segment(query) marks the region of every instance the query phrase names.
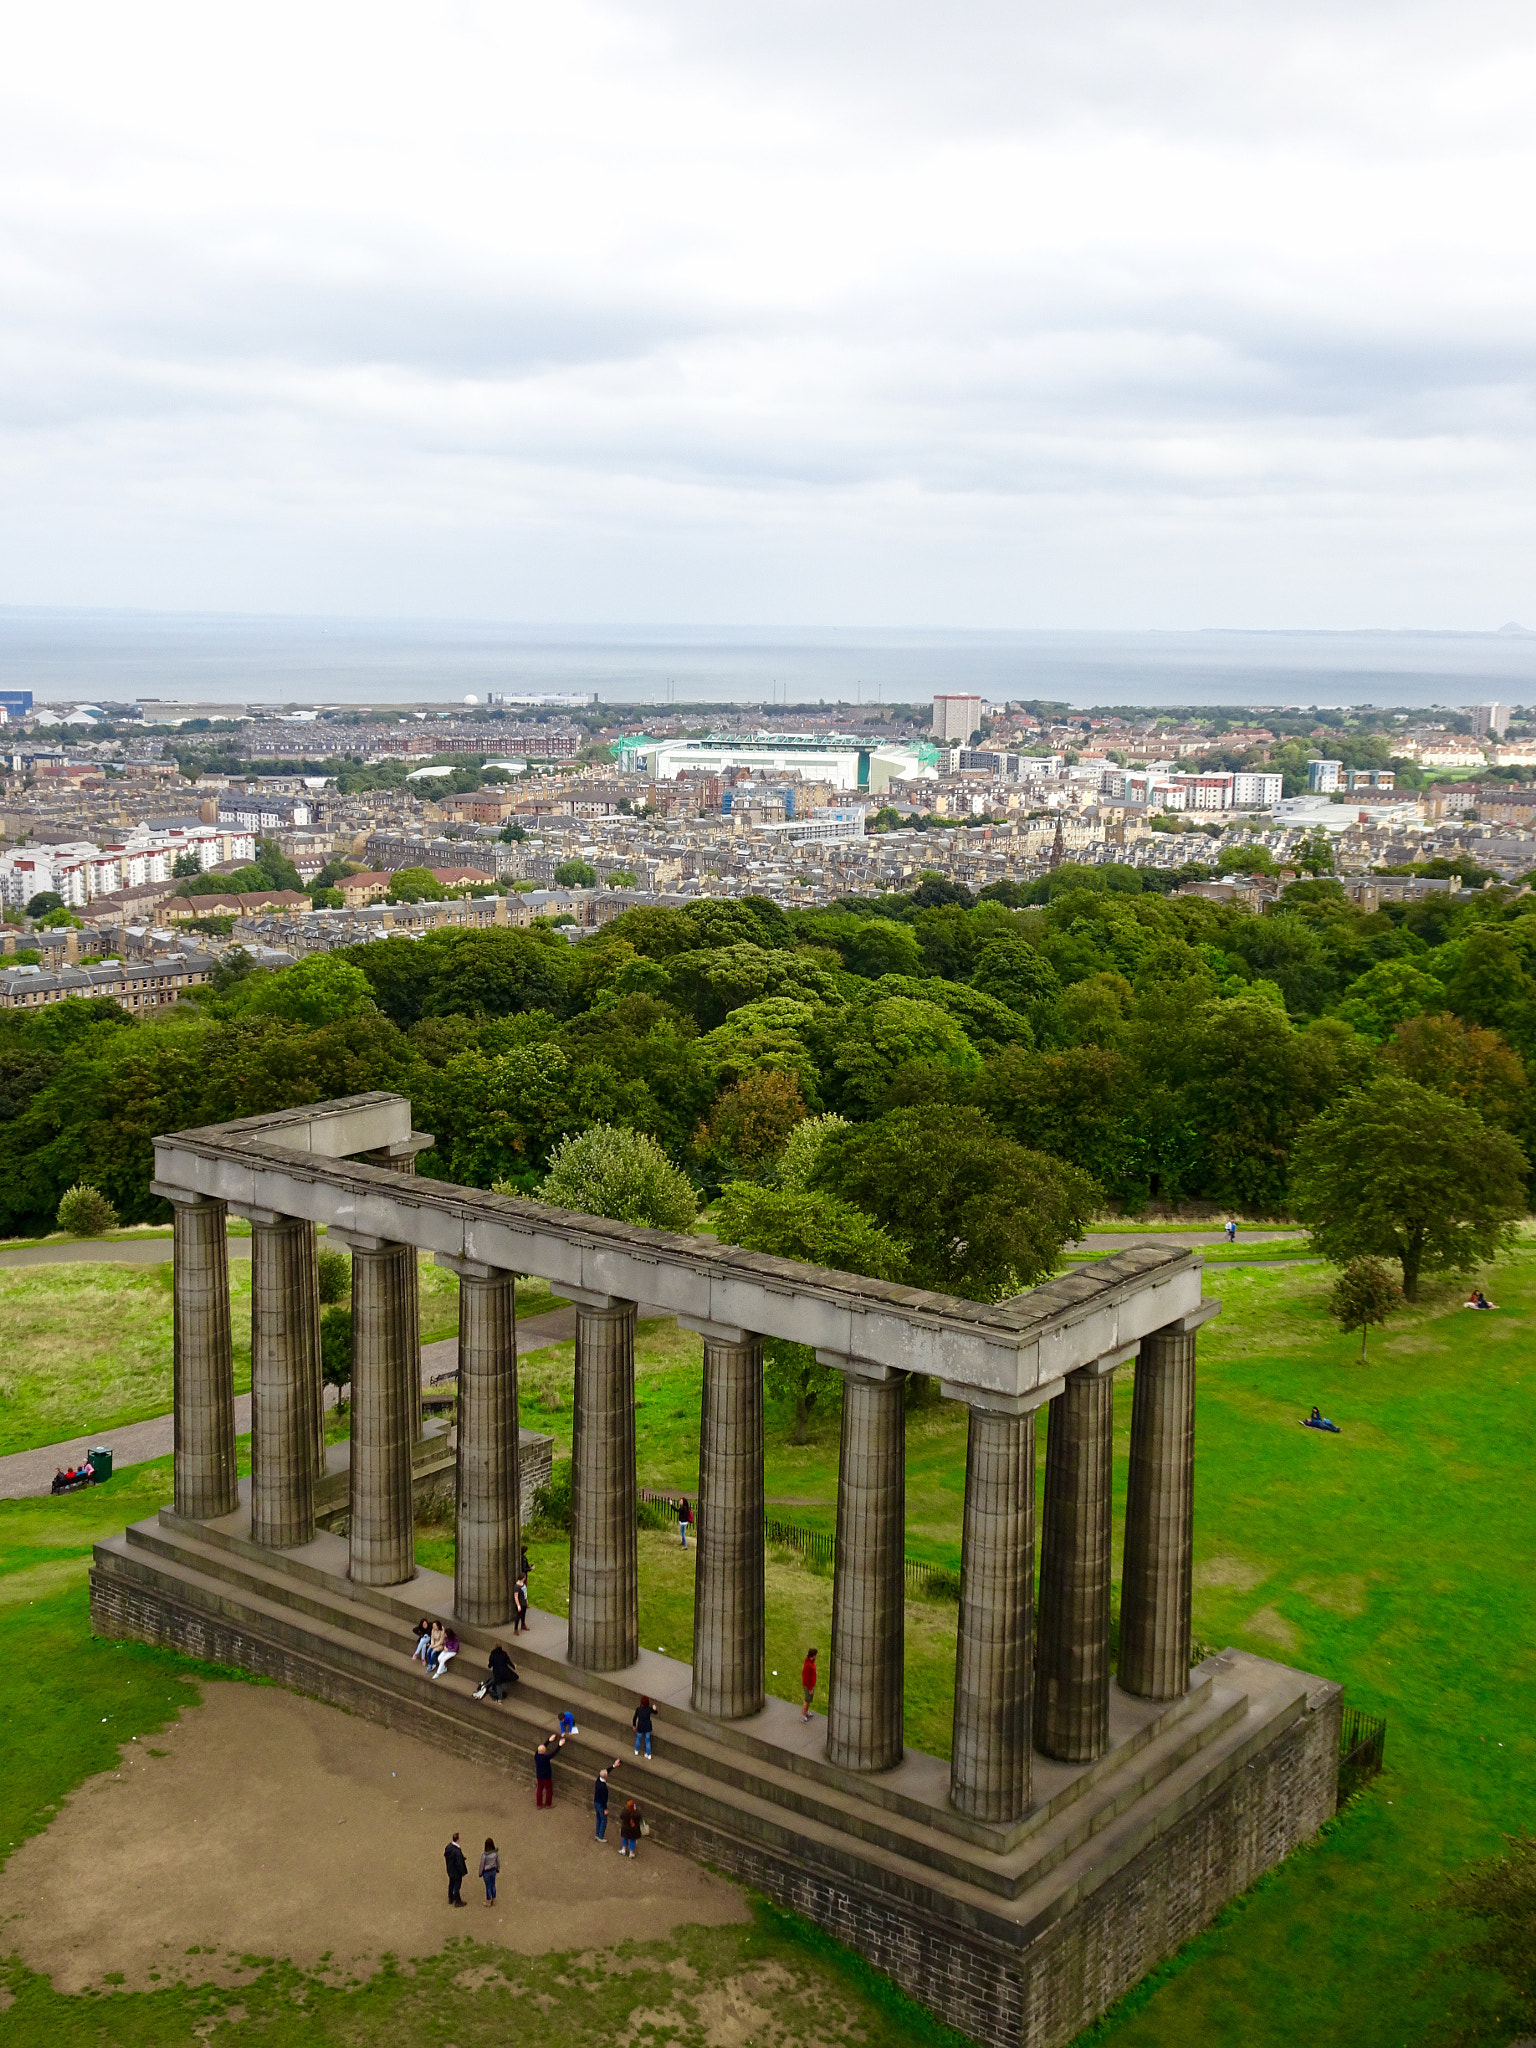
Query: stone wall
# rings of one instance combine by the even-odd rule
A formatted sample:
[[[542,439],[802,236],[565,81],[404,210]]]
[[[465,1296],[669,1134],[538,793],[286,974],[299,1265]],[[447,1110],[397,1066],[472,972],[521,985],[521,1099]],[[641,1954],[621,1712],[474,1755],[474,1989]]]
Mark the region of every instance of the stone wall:
[[[1060,2048],[1286,1854],[1313,1835],[1334,1810],[1342,1697],[1339,1687],[1323,1683],[1309,1698],[1309,1711],[1063,1916],[1006,1938],[807,1865],[749,1840],[650,1805],[648,1814],[656,1841],[752,1887],[811,1920],[886,1972],[909,1994],[988,2048]],[[482,1730],[434,1707],[429,1688],[402,1698],[353,1671],[335,1670],[270,1636],[252,1636],[233,1615],[210,1615],[107,1572],[92,1570],[92,1620],[96,1633],[159,1643],[194,1656],[267,1676],[306,1694],[429,1740],[440,1750],[507,1769],[507,1735],[493,1723]],[[587,1802],[589,1768],[563,1762],[556,1766],[562,1796]]]

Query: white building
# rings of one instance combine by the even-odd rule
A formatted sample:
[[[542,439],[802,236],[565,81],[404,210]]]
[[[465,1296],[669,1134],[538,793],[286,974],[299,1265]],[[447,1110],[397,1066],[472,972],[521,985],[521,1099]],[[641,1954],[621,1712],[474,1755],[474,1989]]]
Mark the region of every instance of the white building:
[[[1493,736],[1501,739],[1507,730],[1511,717],[1510,707],[1494,702],[1477,705],[1474,712],[1474,730],[1479,737]]]
[[[1244,809],[1271,808],[1282,800],[1283,792],[1283,777],[1280,773],[1237,771],[1233,777],[1232,803],[1235,808]]]

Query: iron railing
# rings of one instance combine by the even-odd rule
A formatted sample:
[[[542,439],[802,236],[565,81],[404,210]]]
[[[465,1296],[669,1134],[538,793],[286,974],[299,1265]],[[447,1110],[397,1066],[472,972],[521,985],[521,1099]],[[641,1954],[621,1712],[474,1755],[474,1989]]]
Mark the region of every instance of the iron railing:
[[[1385,1738],[1387,1725],[1385,1718],[1345,1706],[1342,1717],[1340,1741],[1339,1800],[1341,1804],[1383,1767]]]

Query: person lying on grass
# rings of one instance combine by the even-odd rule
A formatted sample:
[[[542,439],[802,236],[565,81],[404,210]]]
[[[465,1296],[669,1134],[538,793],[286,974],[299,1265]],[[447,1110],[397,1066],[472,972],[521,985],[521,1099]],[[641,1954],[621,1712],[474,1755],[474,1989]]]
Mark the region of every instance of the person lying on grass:
[[[1309,1416],[1301,1421],[1303,1426],[1332,1433],[1341,1433],[1341,1427],[1331,1420],[1322,1416],[1320,1409],[1315,1404]]]

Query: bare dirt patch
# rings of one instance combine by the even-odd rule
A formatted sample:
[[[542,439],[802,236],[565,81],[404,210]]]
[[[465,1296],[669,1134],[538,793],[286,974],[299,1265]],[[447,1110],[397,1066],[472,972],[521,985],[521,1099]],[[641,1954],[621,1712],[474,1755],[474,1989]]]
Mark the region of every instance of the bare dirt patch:
[[[1235,1555],[1223,1555],[1210,1558],[1194,1567],[1194,1584],[1201,1589],[1228,1587],[1247,1592],[1261,1583],[1268,1574],[1265,1568]]]
[[[202,1703],[149,1745],[128,1743],[117,1768],[82,1785],[45,1832],[19,1847],[0,1874],[0,1945],[69,1993],[115,1978],[133,1990],[171,1982],[246,1984],[269,1957],[344,1979],[371,1976],[381,1956],[424,1957],[467,1933],[525,1955],[665,1939],[681,1926],[747,1920],[742,1893],[647,1840],[634,1862],[618,1857],[615,1826],[605,1847],[595,1844],[589,1806],[561,1787],[554,1808],[535,1813],[530,1768],[514,1777],[437,1753],[424,1743],[272,1687],[209,1684]],[[447,1907],[443,1846],[457,1828],[473,1873],[485,1835],[494,1836],[503,1855],[498,1905],[487,1910],[478,1879],[465,1880],[466,1911]]]
[[[1245,1633],[1276,1645],[1291,1655],[1299,1653],[1303,1640],[1300,1630],[1273,1606],[1266,1606],[1250,1616],[1244,1625]]]

